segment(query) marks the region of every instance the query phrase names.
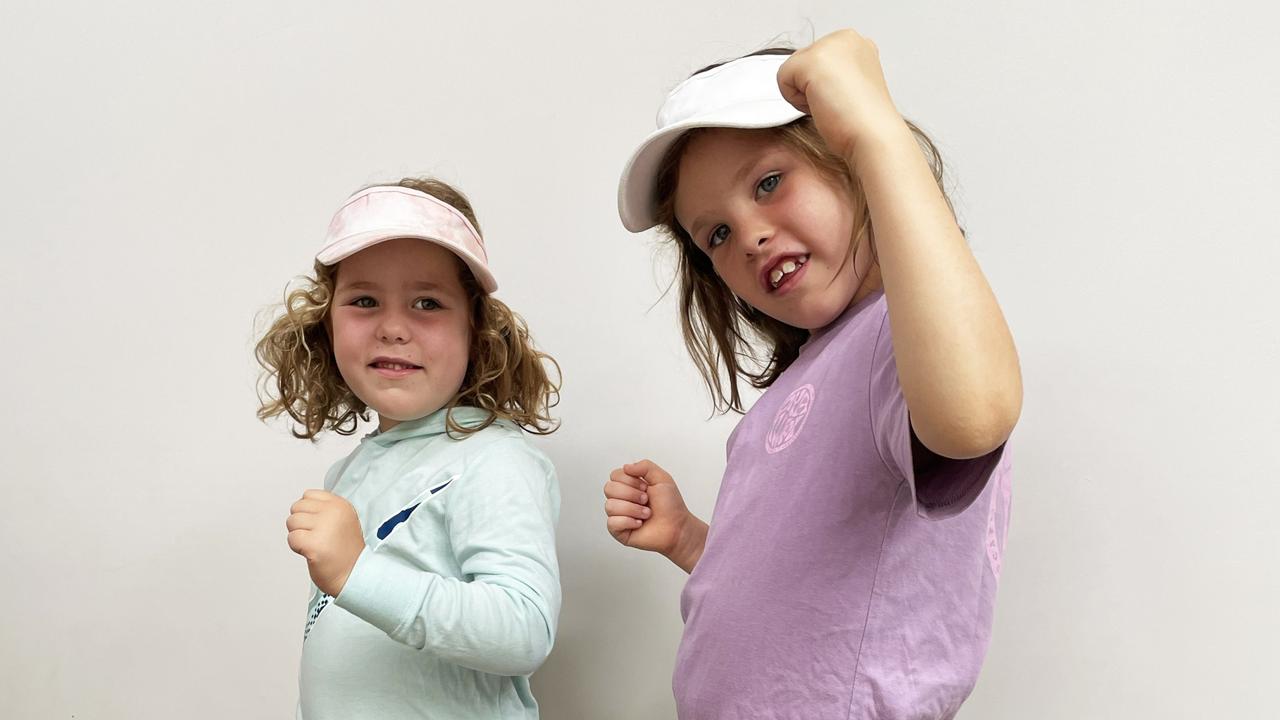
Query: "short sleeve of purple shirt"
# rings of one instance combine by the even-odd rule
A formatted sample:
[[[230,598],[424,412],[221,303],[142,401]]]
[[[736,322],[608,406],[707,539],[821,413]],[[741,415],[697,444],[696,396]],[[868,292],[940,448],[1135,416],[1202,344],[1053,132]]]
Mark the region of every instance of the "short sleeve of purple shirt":
[[[795,361],[745,415],[729,439],[727,464],[704,553],[680,597],[685,624],[673,681],[679,716],[684,719],[741,718],[951,718],[971,691],[986,652],[1009,515],[1009,469],[1006,447],[974,460],[955,461],[934,457],[917,476],[907,409],[899,384],[884,296],[876,292],[810,338]]]
[[[943,517],[961,512],[977,497],[1003,454],[998,450],[975,460],[955,461],[924,451],[931,458],[926,470],[920,472],[914,467],[913,446],[918,443],[910,426],[908,409],[899,382],[887,312],[882,317],[871,361],[868,390],[871,427],[878,453],[890,472],[908,483],[917,511],[925,517]]]

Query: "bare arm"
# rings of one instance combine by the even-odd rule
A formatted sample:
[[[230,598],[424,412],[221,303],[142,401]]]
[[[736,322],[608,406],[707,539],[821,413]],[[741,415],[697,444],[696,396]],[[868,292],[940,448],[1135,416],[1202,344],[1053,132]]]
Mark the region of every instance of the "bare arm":
[[[977,457],[1004,443],[1020,415],[1022,390],[1019,365],[1012,337],[993,293],[950,212],[921,151],[888,94],[876,46],[850,29],[830,34],[792,56],[779,70],[779,86],[787,100],[809,113],[829,146],[845,158],[865,190],[875,232],[875,244],[888,307],[899,377],[917,438],[931,451],[950,458]]]
[[[993,292],[951,214],[924,157],[904,122],[898,127],[859,143],[847,159],[863,184],[872,218],[900,380],[915,432],[924,446],[941,455],[954,458],[977,457],[995,449],[1008,438],[1020,413],[1022,396],[1020,368],[1013,339]]]

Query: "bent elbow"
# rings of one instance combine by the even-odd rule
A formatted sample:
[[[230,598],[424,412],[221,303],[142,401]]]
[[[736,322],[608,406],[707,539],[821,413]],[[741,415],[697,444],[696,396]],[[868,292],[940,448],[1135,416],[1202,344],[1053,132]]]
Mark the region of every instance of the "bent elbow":
[[[1020,402],[969,416],[960,421],[935,428],[915,428],[917,436],[922,444],[931,451],[946,458],[964,460],[982,457],[1000,448],[1009,438],[1017,422],[1020,412]]]
[[[502,665],[501,674],[514,676],[519,675],[525,676],[533,674],[545,661],[553,648],[555,631],[554,614],[549,619],[546,609],[527,598],[518,598],[517,603],[517,616],[521,618],[510,631]]]
[[[1020,384],[990,399],[981,412],[975,413],[957,434],[959,446],[955,448],[957,459],[968,459],[984,456],[1003,446],[1011,435],[1020,415],[1021,409],[1021,389]]]
[[[551,644],[543,638],[532,638],[518,658],[515,658],[514,674],[526,676],[531,675],[540,668],[547,658],[551,650]]]
[[[525,632],[520,633],[521,637],[507,647],[499,674],[511,676],[531,676],[545,661],[549,655],[553,645],[553,639],[545,622],[539,616],[531,619]]]

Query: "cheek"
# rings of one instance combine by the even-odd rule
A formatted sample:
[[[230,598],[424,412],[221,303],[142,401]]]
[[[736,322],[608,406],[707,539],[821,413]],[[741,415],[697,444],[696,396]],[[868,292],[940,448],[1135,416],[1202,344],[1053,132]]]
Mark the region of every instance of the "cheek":
[[[361,333],[360,323],[354,319],[337,317],[331,322],[329,330],[335,353],[340,360],[357,352],[360,348],[361,344],[359,340]]]
[[[467,367],[470,348],[470,331],[468,322],[451,319],[449,322],[437,322],[426,325],[419,331],[425,353],[434,357],[436,362],[442,366],[452,369],[460,367],[464,373]]]
[[[471,332],[469,323],[465,323],[456,330],[456,348],[455,357],[461,375],[465,375],[470,366],[471,340]]]
[[[750,265],[746,263],[718,263],[714,265],[716,274],[733,294],[745,299],[750,298],[762,292],[760,288],[756,277]]]

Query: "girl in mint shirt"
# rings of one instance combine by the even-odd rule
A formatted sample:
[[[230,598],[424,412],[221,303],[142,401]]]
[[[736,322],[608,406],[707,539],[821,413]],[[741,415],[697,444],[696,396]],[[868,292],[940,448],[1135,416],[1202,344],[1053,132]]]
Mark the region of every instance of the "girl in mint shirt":
[[[289,508],[288,547],[306,559],[314,587],[304,631],[298,718],[536,718],[539,714],[528,681],[552,648],[561,598],[554,539],[560,499],[553,466],[525,437],[523,431],[545,434],[556,428],[548,413],[559,391],[544,366],[555,361],[534,348],[523,320],[492,295],[497,286],[473,210],[463,194],[438,180],[406,179],[396,185],[376,186],[355,194],[336,212],[315,262],[315,275],[288,294],[281,313],[256,347],[270,395],[258,411],[263,419],[286,414],[296,422],[295,436],[310,439],[325,429],[351,435],[372,410],[379,427],[327,473],[323,490],[308,490]]]

